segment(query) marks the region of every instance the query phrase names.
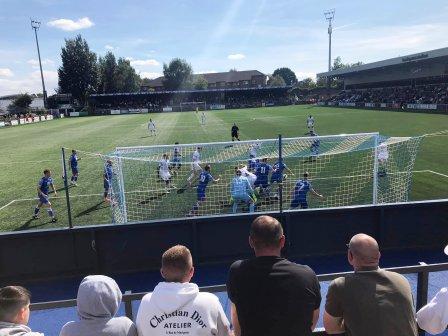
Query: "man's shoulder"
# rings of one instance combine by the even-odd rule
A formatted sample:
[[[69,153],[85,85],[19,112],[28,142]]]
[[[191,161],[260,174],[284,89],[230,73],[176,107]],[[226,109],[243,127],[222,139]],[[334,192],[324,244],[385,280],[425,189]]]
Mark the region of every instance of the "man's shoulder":
[[[291,273],[301,276],[310,276],[315,277],[316,275],[314,271],[307,265],[299,264],[286,259],[284,259],[278,264],[280,265],[287,268]]]
[[[194,300],[196,304],[204,306],[206,308],[213,309],[217,307],[220,303],[218,297],[212,293],[204,292],[199,292],[195,298]]]

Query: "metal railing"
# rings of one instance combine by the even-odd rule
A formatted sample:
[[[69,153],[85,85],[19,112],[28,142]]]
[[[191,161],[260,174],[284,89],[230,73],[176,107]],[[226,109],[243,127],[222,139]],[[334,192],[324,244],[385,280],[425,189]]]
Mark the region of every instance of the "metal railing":
[[[428,296],[429,274],[435,272],[448,271],[448,263],[430,264],[420,263],[420,265],[408,266],[402,267],[386,268],[386,270],[393,271],[402,274],[417,274],[416,312],[418,310],[426,304],[428,300]],[[36,311],[62,308],[75,307],[77,303],[75,298],[69,300],[65,300],[37,303],[33,303],[29,306],[32,311]],[[132,320],[134,316],[132,304],[133,301],[140,301],[146,292],[141,293],[125,293],[122,298],[125,308],[125,315]],[[354,272],[341,272],[339,273],[323,274],[317,275],[319,282],[330,281],[342,276],[353,273]],[[199,291],[213,293],[226,292],[226,285],[217,285],[215,286],[209,286],[201,287]],[[313,335],[327,335],[323,329],[313,331]],[[420,330],[420,335],[424,335],[424,332]]]

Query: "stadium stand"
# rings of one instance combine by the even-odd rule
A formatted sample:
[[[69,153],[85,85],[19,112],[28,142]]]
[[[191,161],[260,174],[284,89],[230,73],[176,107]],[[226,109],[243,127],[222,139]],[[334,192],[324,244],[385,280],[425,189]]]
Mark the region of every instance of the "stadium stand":
[[[346,68],[342,68],[318,74],[319,78],[323,80],[337,80],[342,83],[343,90],[337,94],[332,94],[330,98],[320,97],[318,103],[322,105],[352,107],[378,107],[382,108],[448,111],[448,47],[429,51]]]
[[[366,89],[357,89],[343,90],[338,94],[326,100],[327,102],[342,103],[385,103],[398,104],[401,106],[405,104],[448,104],[448,83],[442,84],[430,84],[415,86],[390,87]]]
[[[148,109],[149,112],[162,112],[164,107],[168,107],[173,111],[181,111],[181,103],[190,102],[206,102],[208,109],[215,109],[242,108],[281,105],[287,105],[293,102],[289,95],[290,86],[283,87],[240,88],[220,89],[196,90],[172,91],[166,91],[131,93],[115,94],[95,94],[90,96],[89,101],[89,105],[95,112],[95,114],[107,114],[108,110],[115,109],[137,109],[141,108]]]

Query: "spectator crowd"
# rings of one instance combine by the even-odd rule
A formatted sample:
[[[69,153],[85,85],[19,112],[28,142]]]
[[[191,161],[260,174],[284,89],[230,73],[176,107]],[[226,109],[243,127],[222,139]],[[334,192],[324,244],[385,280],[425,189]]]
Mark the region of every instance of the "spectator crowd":
[[[430,84],[411,87],[412,86],[389,87],[366,89],[361,89],[343,90],[338,94],[328,99],[327,102],[344,103],[387,103],[403,105],[406,104],[448,104],[448,83],[442,83],[440,84]]]
[[[192,256],[188,248],[180,245],[173,246],[163,253],[160,272],[164,280],[142,298],[135,323],[126,317],[116,317],[122,299],[122,294],[116,282],[108,276],[94,275],[85,277],[79,287],[77,297],[77,308],[79,320],[66,323],[60,332],[60,336],[106,336],[219,335],[268,336],[311,335],[316,326],[320,313],[321,296],[320,285],[311,267],[294,263],[280,256],[286,242],[281,223],[269,216],[258,216],[251,225],[248,242],[255,254],[254,258],[234,262],[230,268],[227,283],[228,296],[231,302],[231,320],[228,320],[218,299],[214,294],[199,291],[198,286],[191,281],[195,272]],[[324,306],[323,321],[326,333],[366,336],[416,336],[418,332],[417,324],[423,329],[434,334],[444,332],[448,322],[448,299],[447,288],[443,289],[415,315],[410,284],[405,277],[397,273],[380,269],[379,264],[381,254],[378,244],[374,238],[364,234],[355,234],[347,245],[347,259],[354,272],[331,281]],[[0,289],[0,336],[42,336],[37,332],[32,332],[28,325],[31,294],[21,286],[8,286]],[[445,251],[448,255],[448,245]]]
[[[95,95],[90,97],[89,104],[96,109],[126,109],[147,108],[151,111],[158,112],[164,107],[180,108],[181,103],[192,102],[205,102],[207,106],[214,105],[224,105],[228,108],[235,108],[258,107],[265,105],[286,105],[293,102],[288,93],[288,88],[254,88],[246,90],[225,90],[219,91],[213,90],[203,91],[199,90],[195,91],[163,92],[141,93],[137,94],[115,95]]]

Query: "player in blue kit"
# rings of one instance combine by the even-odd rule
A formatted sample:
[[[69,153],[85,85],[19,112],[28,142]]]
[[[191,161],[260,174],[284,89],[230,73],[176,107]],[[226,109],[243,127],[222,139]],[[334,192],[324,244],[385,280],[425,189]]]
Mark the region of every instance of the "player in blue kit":
[[[274,183],[280,184],[286,179],[287,175],[285,173],[284,175],[284,170],[287,170],[291,175],[295,175],[294,174],[287,166],[284,162],[277,161],[273,166],[273,171],[270,180],[270,187],[271,189]],[[278,199],[279,195],[278,196],[279,191],[277,191],[274,195],[274,199]]]
[[[281,183],[286,177],[287,176],[283,174],[284,170],[287,170],[290,174],[294,175],[293,173],[287,166],[284,162],[280,163],[280,161],[277,161],[273,166],[273,172],[271,176],[270,181],[271,184],[276,183]]]
[[[250,155],[250,157],[248,161],[247,167],[250,172],[255,172],[257,167],[260,162],[259,163],[259,159],[256,159],[254,156]]]
[[[214,179],[210,172],[211,168],[208,164],[204,167],[204,169],[199,175],[199,182],[197,188],[197,201],[188,215],[189,216],[195,216],[198,214],[199,206],[205,201],[206,197],[206,189],[208,185],[209,182],[214,182],[214,183],[218,182],[221,178]]]
[[[182,157],[181,152],[181,148],[177,145],[179,145],[179,142],[175,142],[175,146],[173,149],[173,153],[171,163],[171,167],[173,171],[173,173],[177,174],[178,173],[177,170],[180,170],[182,164],[181,163],[181,159]]]
[[[267,163],[267,158],[263,158],[260,163],[256,166],[255,174],[257,178],[254,184],[254,187],[259,189],[259,193],[260,193],[268,188],[269,182],[269,174],[272,170],[272,166]]]
[[[33,219],[38,219],[41,206],[42,207],[46,207],[52,222],[56,222],[57,220],[54,212],[51,206],[49,199],[49,195],[50,187],[56,196],[57,193],[53,183],[53,179],[51,177],[51,172],[49,169],[45,169],[43,173],[44,175],[39,181],[37,189],[39,202],[35,208],[34,211]]]
[[[69,159],[69,162],[70,168],[72,172],[71,182],[70,183],[75,186],[77,185],[78,173],[79,175],[78,166],[78,161],[82,159],[78,157],[77,154],[76,150],[72,150],[72,153]]]
[[[308,209],[307,195],[309,191],[316,196],[322,199],[324,196],[316,192],[313,188],[310,181],[308,180],[309,172],[304,172],[303,179],[299,179],[296,183],[293,192],[292,199],[290,207],[295,208],[299,207],[303,209]]]
[[[110,202],[111,201],[110,196],[111,186],[112,188],[113,168],[112,162],[111,160],[107,160],[104,169],[103,177],[104,195],[103,194],[105,203],[106,202]]]

